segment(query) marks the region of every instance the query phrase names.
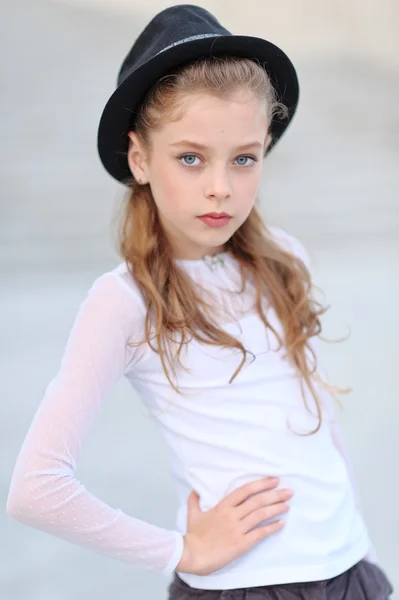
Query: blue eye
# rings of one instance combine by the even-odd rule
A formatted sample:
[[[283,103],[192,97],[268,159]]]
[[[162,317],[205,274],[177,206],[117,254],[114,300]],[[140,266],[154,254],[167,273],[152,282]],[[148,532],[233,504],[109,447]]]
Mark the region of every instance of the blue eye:
[[[191,154],[187,154],[180,157],[179,158],[180,161],[185,159],[187,158],[192,159],[196,160],[194,159],[199,158],[196,156]],[[187,162],[182,163],[188,166],[191,166],[195,163],[191,160]]]
[[[252,162],[257,162],[255,161],[257,160],[252,157],[248,156],[241,156],[236,159],[238,161],[240,161],[242,159],[249,160],[247,159],[254,161]],[[249,164],[246,162],[244,163],[240,162],[242,163],[237,163],[241,166],[246,166]]]
[[[196,159],[200,160],[199,157],[193,154],[186,154],[179,157],[178,158],[179,161],[186,166],[198,166],[198,163],[194,163]],[[244,166],[242,167],[250,166],[250,164],[254,164],[258,160],[254,157],[249,156],[245,155],[241,155],[236,160],[239,166]],[[248,164],[248,160],[253,162]],[[246,162],[242,162],[243,159]]]

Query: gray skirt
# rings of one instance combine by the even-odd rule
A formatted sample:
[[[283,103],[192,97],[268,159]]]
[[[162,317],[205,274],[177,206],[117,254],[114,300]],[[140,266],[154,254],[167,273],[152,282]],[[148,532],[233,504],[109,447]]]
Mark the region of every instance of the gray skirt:
[[[306,583],[296,583],[235,589],[223,591],[219,590],[206,590],[189,587],[175,572],[174,577],[168,589],[169,595],[167,600],[388,600],[393,592],[393,588],[386,575],[380,567],[366,561],[362,560],[350,569],[338,576],[328,580]]]

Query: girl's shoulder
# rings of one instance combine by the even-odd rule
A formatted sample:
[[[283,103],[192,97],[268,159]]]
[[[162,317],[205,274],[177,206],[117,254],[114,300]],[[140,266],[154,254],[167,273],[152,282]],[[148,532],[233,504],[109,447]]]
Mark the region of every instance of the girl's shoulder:
[[[125,261],[123,261],[111,270],[105,273],[102,277],[112,278],[117,286],[123,288],[128,295],[144,306],[142,295],[138,286],[136,282],[132,276]]]
[[[105,317],[121,318],[125,315],[126,318],[132,319],[136,322],[142,318],[146,311],[145,304],[141,293],[136,283],[130,274],[125,261],[115,267],[97,276],[92,282],[86,295],[84,304],[88,312],[97,313]]]
[[[302,242],[296,237],[290,234],[281,228],[276,226],[269,226],[268,230],[273,239],[280,245],[282,249],[287,251],[301,259],[307,268],[309,269],[311,263],[310,256],[308,251]]]

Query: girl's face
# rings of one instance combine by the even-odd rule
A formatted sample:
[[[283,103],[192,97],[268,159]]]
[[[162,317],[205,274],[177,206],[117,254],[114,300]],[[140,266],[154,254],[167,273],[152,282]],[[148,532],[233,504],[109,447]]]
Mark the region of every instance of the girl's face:
[[[265,103],[246,91],[240,91],[230,100],[222,100],[206,94],[193,94],[184,98],[184,115],[177,121],[168,123],[160,130],[151,132],[151,155],[147,157],[140,140],[134,132],[129,133],[131,144],[128,155],[129,165],[135,178],[150,185],[161,223],[170,240],[176,257],[195,260],[222,251],[226,242],[247,218],[254,204],[261,177],[263,162],[263,154],[270,139],[267,135],[268,128],[267,109]],[[210,213],[215,215],[226,214],[226,218],[202,217]]]

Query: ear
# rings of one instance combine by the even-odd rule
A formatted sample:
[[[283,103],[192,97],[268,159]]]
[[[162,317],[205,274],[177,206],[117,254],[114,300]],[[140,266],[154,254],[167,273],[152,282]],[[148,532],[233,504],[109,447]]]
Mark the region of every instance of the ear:
[[[265,139],[264,143],[263,154],[263,158],[266,158],[267,152],[269,147],[272,140],[272,137],[270,133],[268,133]]]
[[[134,131],[130,131],[128,135],[130,142],[127,156],[128,164],[133,176],[138,183],[143,184],[148,183],[148,169],[147,158],[142,141]]]
[[[268,133],[268,134],[265,141],[265,151],[267,150],[272,140],[272,137],[270,133]]]

